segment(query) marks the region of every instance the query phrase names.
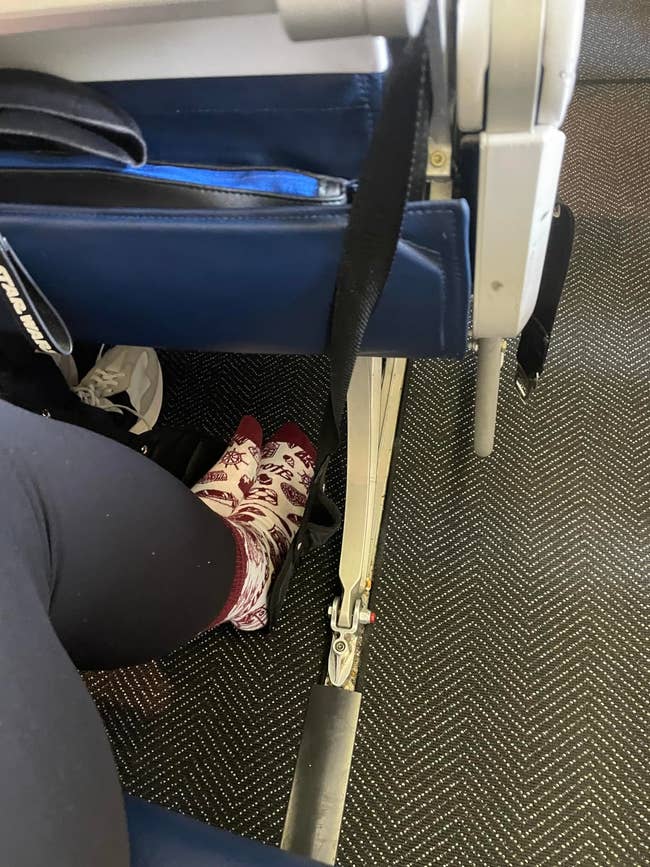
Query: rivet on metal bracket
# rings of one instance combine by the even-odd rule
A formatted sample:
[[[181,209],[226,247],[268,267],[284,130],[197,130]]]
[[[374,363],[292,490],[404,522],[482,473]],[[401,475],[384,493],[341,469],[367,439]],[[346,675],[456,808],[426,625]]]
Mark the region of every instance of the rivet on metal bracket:
[[[376,619],[374,612],[362,607],[361,599],[357,600],[354,609],[351,628],[341,627],[338,621],[340,598],[337,596],[329,610],[331,617],[330,623],[333,635],[328,665],[329,680],[333,686],[343,687],[351,674],[356,654],[360,628],[374,623]]]

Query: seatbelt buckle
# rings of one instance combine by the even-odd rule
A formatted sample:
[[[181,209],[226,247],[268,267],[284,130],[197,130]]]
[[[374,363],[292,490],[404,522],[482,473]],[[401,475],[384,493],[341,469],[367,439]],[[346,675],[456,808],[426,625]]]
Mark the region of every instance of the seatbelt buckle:
[[[522,366],[518,364],[515,379],[515,386],[519,395],[523,401],[527,401],[532,396],[536,389],[540,378],[539,371],[532,376],[529,376]]]
[[[518,366],[515,381],[517,392],[525,402],[534,394],[545,366],[551,340],[551,335],[569,267],[574,237],[574,220],[570,209],[559,201],[555,206],[539,293],[535,309],[531,318],[522,330],[517,355]]]

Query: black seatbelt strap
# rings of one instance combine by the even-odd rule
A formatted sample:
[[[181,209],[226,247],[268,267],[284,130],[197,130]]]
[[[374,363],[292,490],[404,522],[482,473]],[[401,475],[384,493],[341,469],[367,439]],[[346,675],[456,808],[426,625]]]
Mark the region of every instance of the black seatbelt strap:
[[[146,162],[146,145],[138,125],[124,110],[101,93],[85,85],[41,72],[13,69],[0,69],[0,138],[14,141],[23,148],[32,149],[43,144],[111,159],[125,165],[138,166]]]
[[[431,106],[426,24],[422,34],[407,43],[388,76],[382,109],[358,185],[344,239],[342,256],[338,271],[331,317],[328,353],[331,362],[330,389],[319,438],[317,466],[302,525],[280,572],[272,586],[269,604],[269,621],[271,626],[276,621],[285,597],[291,577],[302,555],[326,542],[341,525],[340,511],[324,492],[329,461],[339,447],[348,389],[356,359],[360,351],[368,322],[386,284],[397,247],[406,203],[415,187],[424,181],[416,175],[424,164]]]
[[[571,210],[564,204],[558,202],[554,212],[538,298],[533,315],[522,331],[517,354],[518,368],[516,378],[517,391],[525,401],[532,395],[543,372],[550,344],[551,334],[569,266],[574,238],[574,219]]]

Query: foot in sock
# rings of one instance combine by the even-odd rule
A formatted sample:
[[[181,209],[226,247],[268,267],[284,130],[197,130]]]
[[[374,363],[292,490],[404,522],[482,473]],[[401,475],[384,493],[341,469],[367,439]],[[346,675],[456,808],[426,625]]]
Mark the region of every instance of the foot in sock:
[[[286,424],[264,446],[256,478],[248,493],[238,504],[226,520],[230,526],[237,546],[235,579],[230,599],[214,625],[229,622],[240,630],[251,631],[263,628],[268,620],[268,594],[274,574],[284,559],[301,522],[314,472],[316,451],[309,439],[296,424]]]
[[[244,416],[241,421],[232,439],[220,460],[192,489],[205,503],[209,508],[224,518],[228,518],[241,501],[249,492],[255,480],[261,455],[262,431],[256,419],[251,416]]]

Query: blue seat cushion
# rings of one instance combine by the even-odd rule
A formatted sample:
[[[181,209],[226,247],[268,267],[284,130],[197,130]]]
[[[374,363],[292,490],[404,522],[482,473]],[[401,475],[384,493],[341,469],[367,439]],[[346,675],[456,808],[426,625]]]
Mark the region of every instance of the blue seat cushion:
[[[131,851],[131,867],[258,867],[309,867],[317,862],[294,857],[280,850],[251,841],[214,828],[208,825],[131,796],[125,794],[125,803]]]

